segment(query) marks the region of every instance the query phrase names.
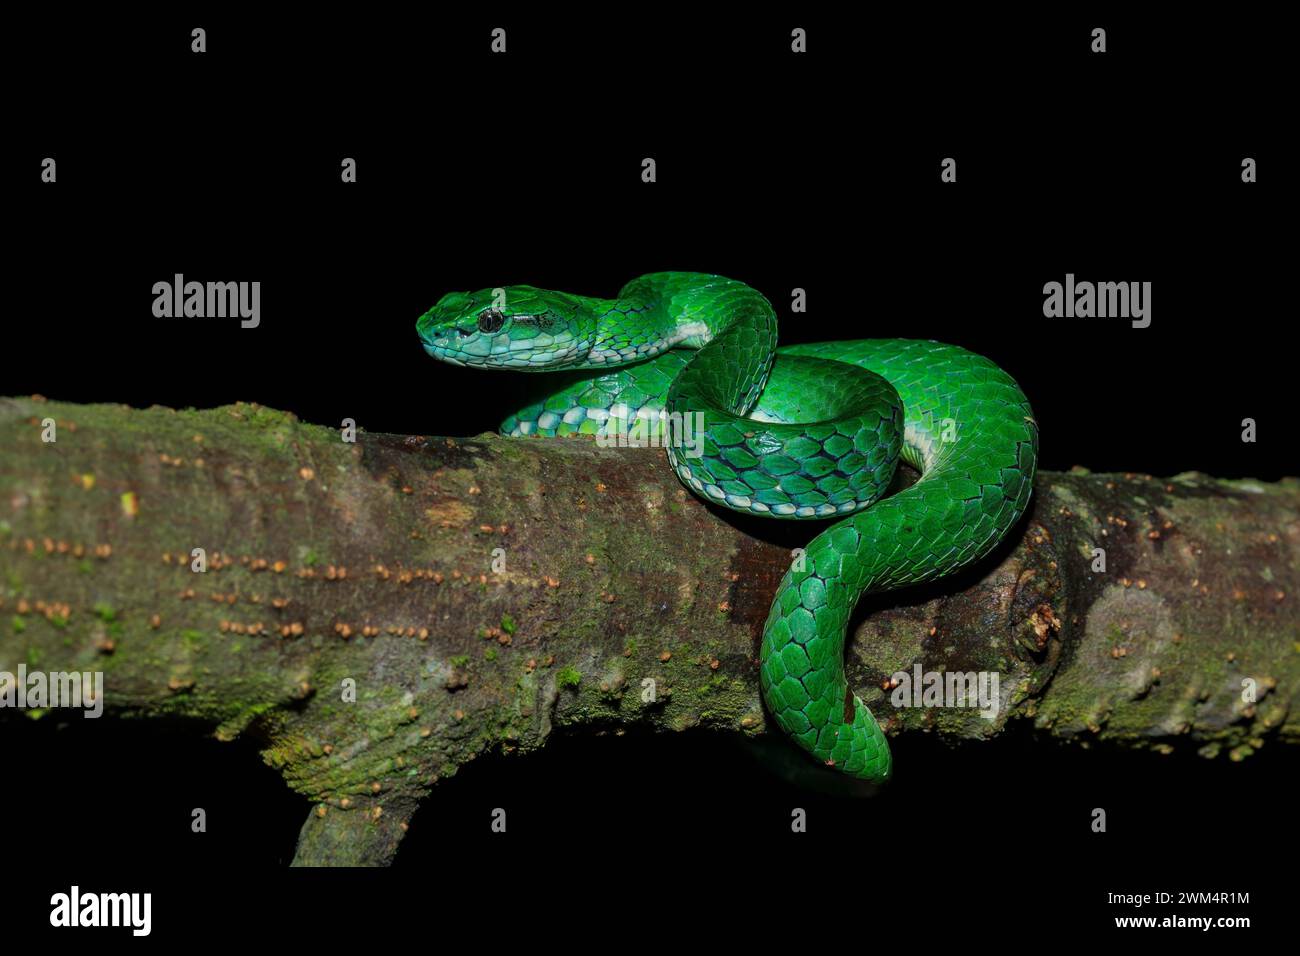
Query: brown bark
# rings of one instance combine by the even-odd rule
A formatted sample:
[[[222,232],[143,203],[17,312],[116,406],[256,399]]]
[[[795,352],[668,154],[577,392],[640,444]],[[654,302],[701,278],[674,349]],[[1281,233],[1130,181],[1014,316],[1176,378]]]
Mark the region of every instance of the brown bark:
[[[757,737],[768,728],[757,690],[756,647],[776,584],[813,525],[736,518],[701,503],[678,484],[658,450],[601,449],[588,441],[424,438],[359,433],[356,441],[253,404],[186,412],[2,399],[0,417],[0,670],[103,671],[108,711],[197,716],[224,739],[252,732],[291,787],[319,802],[300,842],[298,863],[382,863],[392,856],[408,816],[427,789],[485,750],[537,749],[560,727],[642,724],[669,731],[701,726]],[[1030,719],[1046,740],[1106,740],[1168,752],[1184,748],[1240,759],[1266,743],[1300,741],[1296,700],[1300,661],[1300,482],[1226,481],[1190,473],[1167,479],[1077,472],[1039,474],[1032,511],[992,558],[952,579],[863,601],[847,656],[851,681],[893,735],[924,728],[956,738],[992,737],[1014,719]],[[924,672],[997,672],[1003,700],[993,720],[970,708],[896,708],[882,684],[919,664]],[[207,571],[190,570],[194,548],[206,549]],[[42,441],[44,419],[56,421],[56,442]],[[1095,548],[1105,549],[1105,571],[1094,570]],[[342,699],[348,679],[356,682],[355,703]]]

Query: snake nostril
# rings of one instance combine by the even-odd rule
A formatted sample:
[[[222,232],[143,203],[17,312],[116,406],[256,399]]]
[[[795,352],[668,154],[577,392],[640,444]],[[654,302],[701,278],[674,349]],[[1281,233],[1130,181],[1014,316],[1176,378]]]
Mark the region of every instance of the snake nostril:
[[[476,329],[472,328],[464,328],[457,326],[457,332],[460,337],[469,337],[475,333]]]

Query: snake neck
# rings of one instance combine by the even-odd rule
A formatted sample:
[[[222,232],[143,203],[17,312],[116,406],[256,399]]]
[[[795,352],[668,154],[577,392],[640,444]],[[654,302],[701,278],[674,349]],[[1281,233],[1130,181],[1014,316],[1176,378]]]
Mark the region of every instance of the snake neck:
[[[589,305],[598,316],[596,338],[583,367],[613,367],[646,360],[674,348],[699,350],[732,327],[766,323],[771,308],[766,299],[744,283],[711,274],[666,272],[644,275],[627,283],[615,299],[592,299]]]

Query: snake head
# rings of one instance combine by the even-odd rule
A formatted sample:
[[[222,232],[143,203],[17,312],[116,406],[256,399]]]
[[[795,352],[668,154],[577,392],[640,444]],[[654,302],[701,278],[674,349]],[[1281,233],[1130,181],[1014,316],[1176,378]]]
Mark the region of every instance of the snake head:
[[[510,286],[471,293],[449,292],[417,320],[417,330],[426,351],[439,360],[472,367],[546,371],[583,364],[595,344],[597,328],[596,314],[578,297],[527,286]]]

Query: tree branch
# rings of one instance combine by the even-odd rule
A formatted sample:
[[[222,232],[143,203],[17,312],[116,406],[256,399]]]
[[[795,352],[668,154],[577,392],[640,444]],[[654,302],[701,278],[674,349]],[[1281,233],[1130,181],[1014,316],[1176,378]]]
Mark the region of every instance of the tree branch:
[[[223,740],[253,732],[290,786],[319,803],[301,836],[297,863],[382,863],[389,860],[421,795],[484,750],[534,750],[560,727],[639,724],[670,731],[702,726],[753,736],[766,732],[755,661],[762,624],[792,549],[806,543],[820,526],[740,518],[703,504],[679,485],[659,450],[600,449],[591,441],[423,438],[359,433],[355,444],[285,413],[244,404],[203,411],[67,405],[34,398],[0,400],[0,670],[103,671],[109,711],[199,717]],[[847,662],[851,681],[892,736],[921,728],[959,739],[993,737],[1014,718],[1027,719],[1047,737],[1244,757],[1268,741],[1300,741],[1296,600],[1300,590],[1300,482],[1225,481],[1202,476],[1093,475],[1078,471],[1039,474],[1032,512],[993,558],[960,575],[919,589],[871,597],[859,608]],[[996,672],[1002,699],[992,720],[970,707],[896,707],[883,684],[918,665],[922,672]],[[190,570],[195,547],[206,550],[207,572]],[[45,419],[56,421],[56,442],[41,441]],[[1094,570],[1096,548],[1105,549],[1105,571]],[[356,681],[355,703],[344,699],[346,680]]]

